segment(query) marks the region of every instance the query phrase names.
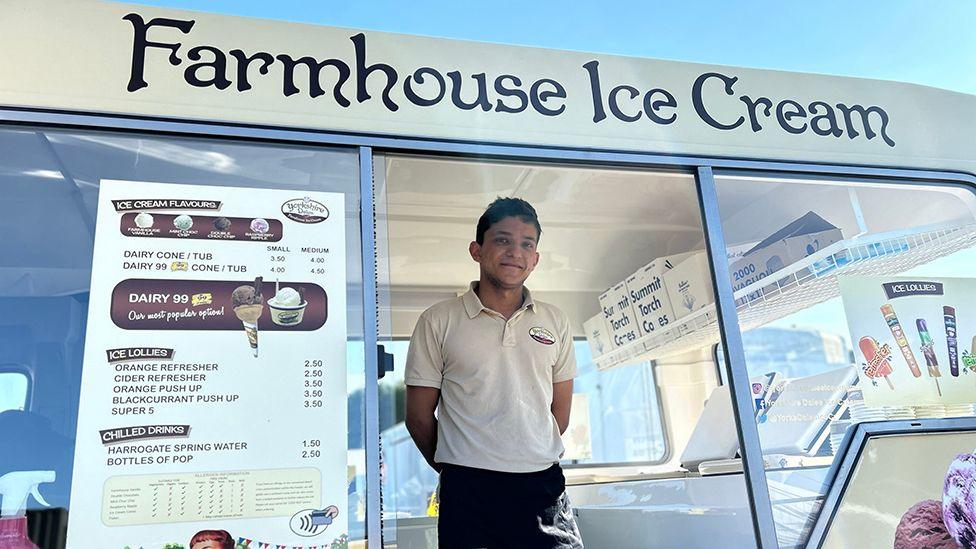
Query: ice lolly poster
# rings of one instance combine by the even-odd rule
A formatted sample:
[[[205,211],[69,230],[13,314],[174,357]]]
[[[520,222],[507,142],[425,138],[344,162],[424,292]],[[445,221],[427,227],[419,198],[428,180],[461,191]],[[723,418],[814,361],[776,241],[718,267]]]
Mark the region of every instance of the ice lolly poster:
[[[838,278],[845,311],[865,402],[869,406],[967,405],[976,401],[976,279],[946,278],[842,276]]]
[[[204,542],[300,547],[345,546],[348,531],[346,361],[346,272],[344,195],[335,193],[102,180],[100,188],[68,532],[68,547],[192,547]]]

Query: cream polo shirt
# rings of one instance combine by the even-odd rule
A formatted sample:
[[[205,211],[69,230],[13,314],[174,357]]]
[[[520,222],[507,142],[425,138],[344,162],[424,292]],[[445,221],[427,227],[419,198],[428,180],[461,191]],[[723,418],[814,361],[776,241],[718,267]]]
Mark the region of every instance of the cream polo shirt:
[[[555,307],[533,299],[526,288],[523,306],[507,320],[501,314],[483,306],[474,290],[476,283],[472,283],[469,291],[462,296],[435,304],[421,314],[411,339],[406,364],[405,381],[407,385],[439,388],[438,431],[435,461],[496,471],[515,472],[539,472],[558,462],[564,451],[556,421],[550,410],[553,395],[552,384],[575,378],[576,366],[570,324],[565,314]]]

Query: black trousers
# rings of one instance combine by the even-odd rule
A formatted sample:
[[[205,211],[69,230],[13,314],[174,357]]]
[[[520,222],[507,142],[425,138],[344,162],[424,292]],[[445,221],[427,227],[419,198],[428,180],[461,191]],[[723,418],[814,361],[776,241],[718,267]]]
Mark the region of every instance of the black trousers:
[[[440,478],[438,534],[440,549],[472,549],[476,548],[501,549],[582,549],[583,545],[565,493],[565,478],[558,463],[543,471],[531,473],[508,473],[444,464]]]

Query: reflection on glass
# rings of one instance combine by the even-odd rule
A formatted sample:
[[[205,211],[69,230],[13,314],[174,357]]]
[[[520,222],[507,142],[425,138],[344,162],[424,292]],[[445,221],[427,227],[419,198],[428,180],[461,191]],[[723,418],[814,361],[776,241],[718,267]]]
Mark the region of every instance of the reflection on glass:
[[[965,283],[948,283],[947,278],[969,276],[963,265],[976,256],[976,200],[970,190],[949,186],[939,187],[889,182],[850,182],[750,176],[716,177],[719,202],[749,376],[775,374],[780,380],[769,408],[759,419],[759,432],[780,546],[792,547],[803,543],[826,488],[823,481],[847,429],[860,421],[972,415],[975,392],[945,390],[952,382],[949,338],[955,338],[957,367],[963,330],[955,308],[950,318],[942,305],[976,299]],[[933,313],[920,314],[925,291],[934,296],[936,287],[907,285],[916,294],[896,296],[888,285],[906,281],[946,283],[945,299],[932,296]]]
[[[585,544],[595,547],[621,547],[647,537],[664,546],[698,546],[721,538],[733,546],[749,546],[754,542],[742,473],[703,475],[682,468],[681,456],[718,378],[711,350],[719,338],[694,180],[689,174],[593,167],[386,155],[374,162],[377,208],[380,336],[395,355],[395,371],[381,382],[380,405],[383,434],[385,540],[401,547],[436,547],[436,476],[417,451],[400,418],[406,344],[419,314],[434,303],[459,296],[479,273],[467,252],[477,221],[487,204],[500,195],[523,198],[535,206],[542,225],[541,262],[526,283],[536,298],[556,305],[571,318],[579,373],[574,382],[573,414],[564,441],[563,466]],[[734,458],[735,448],[728,454],[708,448],[710,461]],[[718,427],[735,439],[735,426]],[[728,409],[715,416],[730,419]]]
[[[24,410],[28,403],[29,379],[25,373],[17,371],[9,371],[5,372],[0,369],[0,412],[11,410]]]
[[[358,156],[353,152],[328,149],[100,133],[8,129],[0,131],[0,186],[5,202],[0,227],[6,237],[0,241],[0,309],[5,313],[0,320],[0,476],[13,471],[53,471],[56,479],[39,487],[51,509],[42,511],[40,503],[28,498],[28,517],[42,549],[62,548],[72,476],[82,357],[85,341],[95,216],[100,180],[111,179],[277,189],[330,191],[346,193],[348,311],[350,391],[363,384],[361,268],[358,187]],[[349,490],[352,509],[365,490],[362,432],[363,413],[359,410],[349,414]],[[364,538],[364,509],[349,518],[352,538]]]

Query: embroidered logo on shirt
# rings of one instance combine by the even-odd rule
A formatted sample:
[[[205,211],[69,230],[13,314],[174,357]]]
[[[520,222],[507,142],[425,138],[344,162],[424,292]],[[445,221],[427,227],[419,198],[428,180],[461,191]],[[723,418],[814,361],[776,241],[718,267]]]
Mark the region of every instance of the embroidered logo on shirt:
[[[537,342],[547,345],[552,345],[556,342],[556,338],[551,332],[544,328],[540,327],[532,327],[529,331],[529,335]]]

